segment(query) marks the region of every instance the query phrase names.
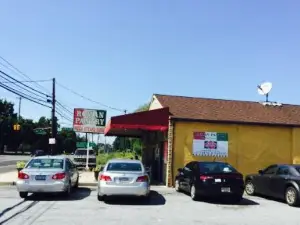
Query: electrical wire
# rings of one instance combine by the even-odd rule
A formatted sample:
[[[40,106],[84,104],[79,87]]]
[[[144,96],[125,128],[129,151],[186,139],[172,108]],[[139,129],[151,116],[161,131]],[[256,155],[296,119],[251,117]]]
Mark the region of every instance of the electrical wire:
[[[40,88],[44,89],[47,93],[50,93],[49,90],[48,90],[44,87],[38,83],[33,81],[31,78],[20,70],[7,60],[4,57],[0,56],[0,60],[1,59],[5,62],[12,68],[21,75],[27,79],[29,79],[29,80],[34,82],[36,85],[37,86]],[[4,64],[0,62],[0,64],[4,66],[12,71],[9,67]]]
[[[60,107],[64,109],[64,111],[65,111],[71,114],[72,116],[73,114],[73,112],[68,109],[67,108],[67,107],[62,104],[58,101],[55,102],[60,106]]]
[[[17,87],[23,89],[23,90],[28,92],[34,95],[35,96],[38,94],[30,90],[25,89],[25,88],[18,84],[18,82],[15,83],[12,83]],[[0,74],[0,77],[6,80],[7,81],[8,81],[10,80],[6,77]],[[38,97],[44,98],[44,96],[38,95]],[[0,82],[3,84],[6,82],[4,81],[5,82]],[[1,70],[0,72],[1,74]]]
[[[57,84],[61,87],[84,99],[94,103],[98,104],[102,106],[113,110],[122,112],[126,112],[128,110],[124,110],[108,106],[108,105],[95,101],[87,97],[86,97],[79,93],[61,84],[57,82],[55,83]]]
[[[69,118],[65,115],[59,111],[57,110],[56,109],[56,113],[62,117],[64,119],[70,122],[73,122],[73,120]]]
[[[44,82],[48,82],[52,80],[50,79],[46,80],[25,80],[17,82],[13,81],[1,82],[4,83],[20,83],[18,82],[25,83],[29,83]]]
[[[21,84],[26,87],[42,95],[45,95],[46,97],[50,97],[50,96],[46,94],[31,87],[19,81],[6,73],[0,70],[0,73],[8,77],[16,82]]]
[[[49,106],[44,104],[30,98],[34,98],[32,97],[28,97],[23,93],[20,94],[19,92],[14,89],[9,87],[8,86],[1,83],[0,82],[0,87],[1,87],[23,98],[35,103],[48,108],[52,108]]]

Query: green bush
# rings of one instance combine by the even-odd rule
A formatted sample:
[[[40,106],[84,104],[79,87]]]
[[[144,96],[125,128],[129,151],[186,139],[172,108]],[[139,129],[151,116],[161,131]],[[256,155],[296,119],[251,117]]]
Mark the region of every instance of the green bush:
[[[135,154],[132,152],[115,152],[111,153],[103,153],[98,155],[97,158],[97,165],[105,165],[107,162],[108,161],[112,159],[119,158],[130,159],[135,158]]]
[[[25,167],[26,163],[27,162],[22,161],[18,161],[16,165],[16,168],[19,169],[23,169]]]

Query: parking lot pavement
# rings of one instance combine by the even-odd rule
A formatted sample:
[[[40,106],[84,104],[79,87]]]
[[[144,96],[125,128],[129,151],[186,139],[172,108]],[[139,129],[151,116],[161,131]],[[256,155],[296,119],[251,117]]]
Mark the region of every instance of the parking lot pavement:
[[[210,202],[193,202],[187,195],[171,191],[163,192],[163,195],[158,192],[153,192],[149,205],[142,201],[124,199],[120,200],[114,199],[106,203],[97,201],[95,188],[91,189],[87,188],[80,188],[68,199],[52,196],[45,197],[35,196],[26,201],[20,199],[14,187],[0,187],[0,224],[10,224],[21,225],[38,224],[70,224],[74,225],[85,224],[95,224],[110,225],[129,224],[133,225],[148,224],[163,224],[176,225],[191,224],[218,225],[222,224],[231,225],[265,224],[269,225],[284,224],[300,224],[299,217],[300,208],[296,208],[290,207],[283,203],[265,199],[258,197],[248,197],[239,205],[229,205]]]

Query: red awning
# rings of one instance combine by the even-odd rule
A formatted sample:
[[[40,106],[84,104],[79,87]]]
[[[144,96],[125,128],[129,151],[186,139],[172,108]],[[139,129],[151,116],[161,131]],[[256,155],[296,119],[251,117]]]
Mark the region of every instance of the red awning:
[[[107,136],[120,136],[137,137],[141,136],[143,130],[150,131],[164,131],[168,130],[169,108],[163,108],[159,109],[135,113],[112,117],[105,129],[103,133]]]

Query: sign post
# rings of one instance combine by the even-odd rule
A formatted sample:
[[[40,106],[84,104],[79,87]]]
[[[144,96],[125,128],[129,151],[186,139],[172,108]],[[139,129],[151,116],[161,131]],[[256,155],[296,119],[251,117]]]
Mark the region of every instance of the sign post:
[[[89,156],[90,144],[88,138],[88,133],[95,134],[103,134],[106,123],[106,119],[107,111],[105,110],[88,109],[80,108],[75,108],[74,111],[73,130],[76,132],[86,133],[87,147],[86,170],[87,169],[89,169],[88,163],[89,161]],[[93,139],[92,142],[93,144]]]

